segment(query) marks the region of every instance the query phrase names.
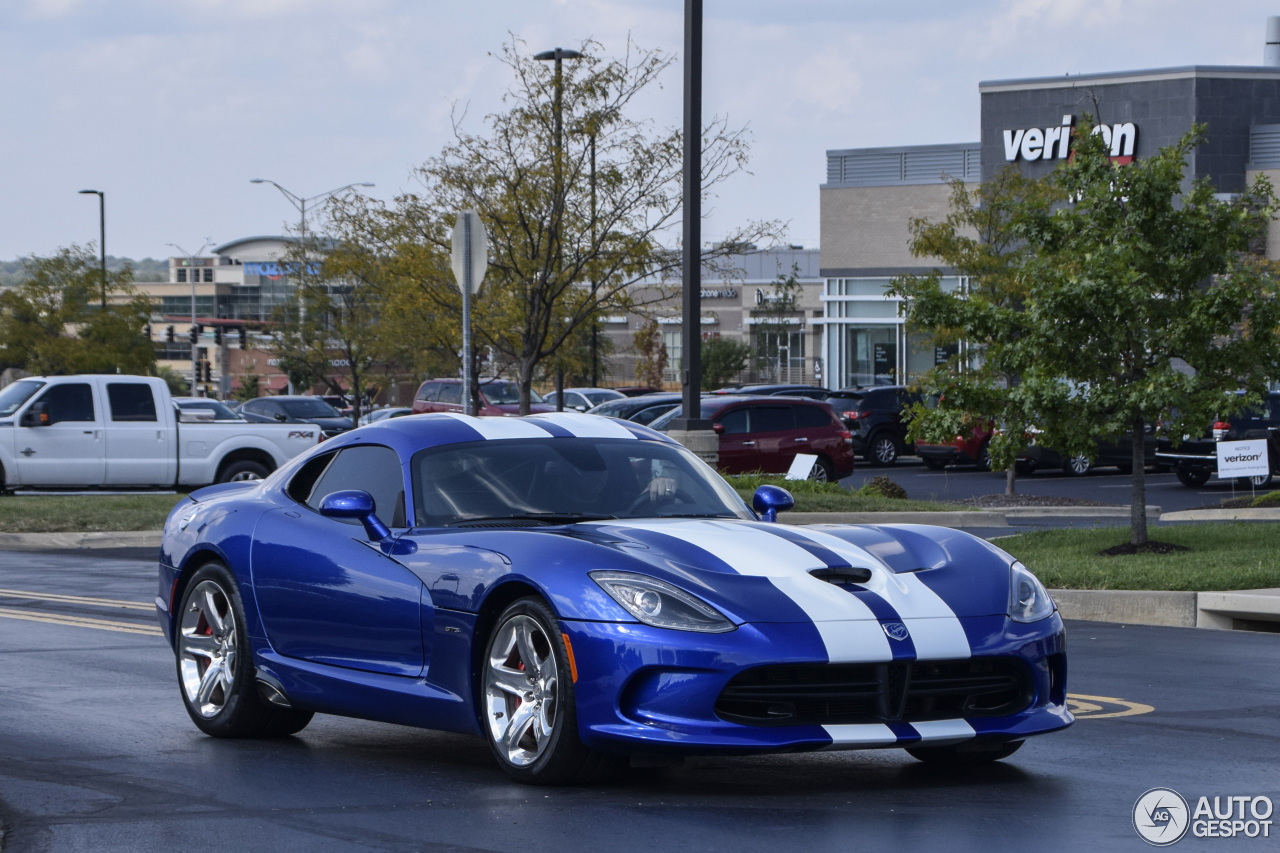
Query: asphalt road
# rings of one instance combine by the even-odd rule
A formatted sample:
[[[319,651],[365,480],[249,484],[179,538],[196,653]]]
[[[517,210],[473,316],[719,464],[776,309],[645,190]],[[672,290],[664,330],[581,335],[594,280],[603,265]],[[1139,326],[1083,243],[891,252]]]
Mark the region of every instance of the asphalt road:
[[[928,470],[916,457],[904,457],[895,465],[882,468],[870,467],[860,458],[853,474],[840,483],[855,490],[878,475],[887,475],[906,489],[908,498],[922,500],[957,501],[972,497],[1005,493],[1005,476],[1004,472],[980,472],[971,466],[952,466],[940,471]],[[1131,502],[1132,476],[1119,473],[1115,468],[1102,468],[1080,477],[1069,476],[1055,470],[1044,470],[1016,478],[1016,492],[1023,495],[1080,498],[1126,506]],[[1161,507],[1166,512],[1217,505],[1222,499],[1269,492],[1271,488],[1254,491],[1242,488],[1233,480],[1211,480],[1201,488],[1189,488],[1179,483],[1173,473],[1155,473],[1147,471],[1147,504]]]
[[[1187,797],[1280,796],[1274,761],[1280,749],[1280,636],[1082,623],[1070,624],[1070,690],[1085,713],[1072,729],[1032,741],[1002,764],[965,771],[942,771],[919,764],[898,750],[706,759],[676,767],[634,770],[605,787],[534,789],[506,782],[479,739],[340,718],[319,717],[298,736],[280,741],[218,741],[199,734],[179,701],[172,656],[157,634],[149,608],[156,586],[152,555],[147,551],[0,553],[0,820],[6,827],[3,851],[342,850],[611,850],[849,851],[854,850],[1147,849],[1131,825],[1134,802],[1151,787],[1169,786]],[[1186,837],[1179,849],[1276,849],[1271,839],[1208,840]]]

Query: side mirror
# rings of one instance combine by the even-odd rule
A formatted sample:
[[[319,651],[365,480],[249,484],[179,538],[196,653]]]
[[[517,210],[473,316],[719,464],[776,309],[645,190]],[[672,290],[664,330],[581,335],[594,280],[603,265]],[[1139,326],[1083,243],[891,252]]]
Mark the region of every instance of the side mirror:
[[[40,401],[33,404],[22,416],[20,425],[23,427],[35,427],[48,426],[50,423],[47,409],[48,405],[47,402]]]
[[[355,519],[362,523],[368,536],[371,541],[380,541],[390,536],[390,530],[376,517],[374,500],[369,493],[361,490],[345,490],[331,493],[324,498],[320,506],[320,514],[325,517],[340,519]]]
[[[578,412],[586,412],[588,407],[583,406],[574,406],[573,409]]]
[[[766,522],[777,522],[777,513],[793,509],[795,502],[790,492],[780,487],[771,485],[761,485],[753,495],[752,506],[756,512],[761,514]]]
[[[717,435],[724,434],[726,429],[724,424],[718,422],[712,424],[713,432],[717,434]]]
[[[284,423],[288,421],[288,416],[283,413],[278,413],[274,415],[274,420],[281,423]]]

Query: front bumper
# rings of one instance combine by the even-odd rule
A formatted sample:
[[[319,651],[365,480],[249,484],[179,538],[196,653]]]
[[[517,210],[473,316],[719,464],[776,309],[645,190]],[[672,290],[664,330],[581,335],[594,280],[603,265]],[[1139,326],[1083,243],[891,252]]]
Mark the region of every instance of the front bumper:
[[[916,444],[916,455],[922,459],[937,460],[950,464],[976,464],[976,458],[964,452],[958,447],[954,445],[944,445]]]
[[[974,657],[1018,658],[1028,671],[1029,699],[1024,709],[1007,715],[911,721],[901,716],[848,723],[785,725],[744,724],[723,719],[716,711],[716,704],[729,681],[746,669],[782,665],[827,666],[824,652],[813,649],[813,625],[789,623],[744,624],[731,633],[702,635],[658,629],[636,624],[563,622],[577,665],[576,699],[580,736],[591,747],[615,752],[685,754],[880,748],[952,744],[974,739],[989,742],[1005,742],[1062,729],[1074,722],[1065,705],[1066,674],[1065,641],[1061,620],[1056,615],[1031,625],[1013,623],[1003,616],[962,619]]]

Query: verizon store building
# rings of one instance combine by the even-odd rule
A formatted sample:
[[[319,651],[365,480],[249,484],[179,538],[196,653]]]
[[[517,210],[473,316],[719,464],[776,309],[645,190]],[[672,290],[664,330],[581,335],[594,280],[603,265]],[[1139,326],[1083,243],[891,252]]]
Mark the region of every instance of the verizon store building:
[[[1034,178],[1045,175],[1069,156],[1073,131],[1086,113],[1092,114],[1115,159],[1123,163],[1149,156],[1180,139],[1196,122],[1207,125],[1207,141],[1193,152],[1188,164],[1188,178],[1207,177],[1224,197],[1241,192],[1257,172],[1267,172],[1280,187],[1280,56],[1274,65],[1255,67],[1188,67],[981,83],[981,140],[955,144],[827,151],[827,180],[821,187],[821,275],[823,282],[823,341],[828,386],[909,382],[950,354],[925,345],[920,336],[905,329],[898,302],[884,294],[894,276],[943,269],[938,260],[911,256],[909,222],[916,216],[938,221],[947,215],[950,178],[974,185],[1012,163]],[[1280,257],[1280,233],[1274,223],[1268,239],[1268,257]],[[946,287],[962,287],[962,280],[954,275],[943,278]]]

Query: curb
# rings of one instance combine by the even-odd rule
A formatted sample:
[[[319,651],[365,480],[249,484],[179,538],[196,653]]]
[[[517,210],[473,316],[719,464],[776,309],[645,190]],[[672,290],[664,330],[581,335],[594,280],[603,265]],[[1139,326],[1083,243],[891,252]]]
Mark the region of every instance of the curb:
[[[1201,592],[1053,589],[1050,593],[1064,619],[1144,625],[1229,630],[1249,630],[1274,632],[1280,629],[1280,589],[1266,589]]]
[[[1096,507],[1084,506],[1062,507],[1032,507],[1009,508],[1001,511],[1007,519],[1020,519],[1042,517],[1081,518],[1082,517],[1130,517],[1131,512],[1130,506],[1112,506]],[[1166,519],[1160,506],[1147,505],[1145,510],[1148,519]]]
[[[779,517],[781,522],[796,525],[839,524],[926,524],[954,528],[977,527],[1009,527],[1005,513],[982,511],[933,512],[923,511],[883,512],[798,512],[790,511]]]
[[[121,532],[68,532],[46,533],[0,533],[0,549],[23,550],[56,550],[118,548],[135,547],[160,548],[162,531],[125,531]]]
[[[1280,508],[1238,508],[1234,509],[1212,509],[1188,510],[1168,513],[1161,516],[1161,521],[1210,521],[1255,520],[1280,521]]]

